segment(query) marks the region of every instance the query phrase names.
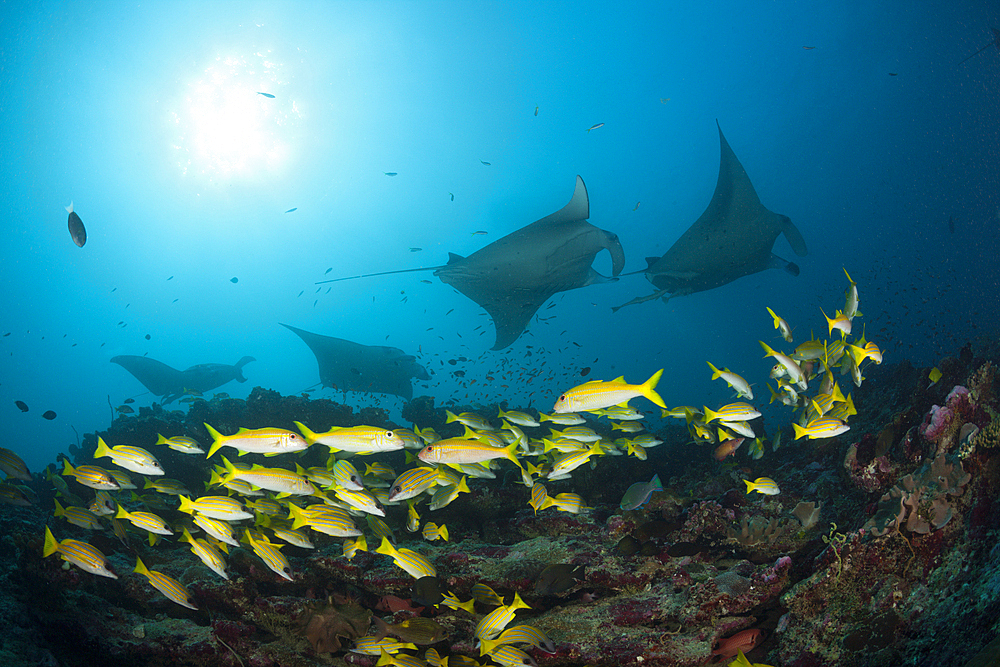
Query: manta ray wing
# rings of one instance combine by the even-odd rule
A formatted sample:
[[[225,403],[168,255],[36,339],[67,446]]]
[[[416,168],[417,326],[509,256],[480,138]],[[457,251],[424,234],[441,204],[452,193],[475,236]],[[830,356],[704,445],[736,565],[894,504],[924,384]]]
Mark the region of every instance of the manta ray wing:
[[[157,396],[161,396],[183,392],[184,388],[182,372],[156,360],[146,357],[131,355],[121,355],[112,358],[110,361],[119,365],[129,372],[153,394]]]

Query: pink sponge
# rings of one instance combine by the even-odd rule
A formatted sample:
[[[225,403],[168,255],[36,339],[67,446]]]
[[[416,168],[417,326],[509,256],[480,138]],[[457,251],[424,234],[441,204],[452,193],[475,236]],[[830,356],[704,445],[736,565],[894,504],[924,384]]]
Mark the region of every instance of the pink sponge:
[[[920,429],[921,434],[928,440],[933,441],[941,436],[950,420],[953,414],[952,410],[947,407],[933,405],[925,419]]]

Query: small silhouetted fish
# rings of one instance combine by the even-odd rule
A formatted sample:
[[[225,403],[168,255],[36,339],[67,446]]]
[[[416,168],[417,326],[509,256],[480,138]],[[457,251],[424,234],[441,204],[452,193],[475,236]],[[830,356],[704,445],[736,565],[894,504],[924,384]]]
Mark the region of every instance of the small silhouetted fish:
[[[145,337],[146,340],[150,340],[151,339],[151,335],[150,334],[146,334]]]
[[[115,408],[118,413],[123,414],[134,414],[134,409],[127,405],[121,405]]]
[[[480,160],[481,163],[486,166],[491,166],[491,163],[489,162],[484,161]]]
[[[230,282],[236,284],[234,283],[238,283],[238,277],[234,277],[230,279]]]
[[[325,275],[329,274],[332,270],[333,267],[331,267],[327,269],[324,274]]]
[[[472,233],[473,236],[480,235],[486,235],[489,233],[486,231],[479,230]]]
[[[272,94],[267,93],[263,92],[258,92],[257,94],[272,99],[276,97]]]
[[[16,402],[15,400],[15,404],[22,412],[26,412],[29,411],[29,407],[23,401],[17,400]]]
[[[894,76],[892,77],[898,76],[898,73],[889,72],[889,76]]]
[[[3,337],[6,337],[10,335],[10,332],[8,332],[3,334]]]
[[[584,367],[580,372],[581,376],[586,377],[591,371],[591,367]]]
[[[448,311],[447,311],[445,315],[447,315],[454,311],[454,308],[453,308]]]
[[[411,599],[413,603],[423,606],[433,606],[442,602],[444,598],[443,593],[447,588],[443,581],[436,577],[427,576],[416,579],[411,588]]]
[[[176,298],[171,302],[174,303],[175,303],[179,301],[179,300],[180,299]]]
[[[128,399],[124,399],[123,403],[126,404],[130,404],[134,403],[134,399],[132,398],[126,398]]]
[[[585,577],[584,565],[575,566],[571,564],[552,564],[543,569],[536,581],[534,591],[536,595],[552,595],[561,593],[570,589]]]
[[[54,420],[57,415],[54,411],[50,410],[49,410],[44,413],[43,413],[42,417],[47,420]]]
[[[811,46],[803,46],[803,49],[808,50],[812,50],[816,48],[817,47]]]
[[[427,284],[432,284],[432,281],[424,279],[419,282]]]
[[[953,217],[951,217],[950,216],[948,225],[949,231],[952,235],[955,231],[955,226]]]
[[[72,239],[77,246],[82,248],[85,244],[87,239],[86,231],[81,219],[73,210],[73,202],[66,208],[68,215],[68,226]]]
[[[422,251],[422,248],[418,247],[410,247],[409,250],[411,252],[417,252]]]
[[[454,195],[453,193],[449,193],[450,197],[451,197],[451,201],[454,201]]]
[[[606,124],[602,122],[603,123],[598,123],[594,125],[587,129],[588,134],[591,130],[597,129],[602,127]]]
[[[169,281],[172,280],[174,276],[173,275],[169,277],[165,280]]]
[[[465,377],[466,373],[466,371],[459,370],[453,372],[453,375],[457,377]]]
[[[384,175],[389,176],[395,176],[399,174],[396,172],[384,172]]]
[[[318,303],[318,300],[314,300],[314,306],[315,308]]]
[[[286,214],[289,213],[293,212],[297,210],[297,207],[295,207],[285,211]]]
[[[534,112],[534,114],[536,117],[538,116],[539,108],[537,105]]]
[[[618,556],[628,557],[638,553],[642,545],[640,541],[631,535],[627,535],[622,538],[616,546],[615,551]]]
[[[304,289],[302,292],[301,290],[298,296],[299,297],[301,297],[304,293]]]
[[[111,291],[112,293],[116,291],[117,289],[117,287],[114,287]]]

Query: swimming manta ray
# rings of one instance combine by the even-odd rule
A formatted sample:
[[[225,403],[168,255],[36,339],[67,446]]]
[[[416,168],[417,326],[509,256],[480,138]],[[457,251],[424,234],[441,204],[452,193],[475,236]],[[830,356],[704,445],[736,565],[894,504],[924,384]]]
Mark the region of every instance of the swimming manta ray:
[[[249,362],[257,361],[253,357],[245,356],[234,365],[216,364],[207,364],[195,365],[181,372],[159,361],[146,357],[131,355],[119,355],[109,361],[120,365],[128,371],[154,395],[164,397],[162,403],[167,404],[185,393],[204,392],[214,389],[233,380],[243,383],[247,381],[242,372],[242,367]]]
[[[512,344],[521,334],[537,310],[551,297],[559,292],[613,280],[598,273],[591,266],[598,252],[607,248],[612,258],[613,276],[619,276],[624,266],[624,251],[616,235],[589,224],[589,200],[583,179],[578,175],[573,197],[565,207],[494,242],[467,257],[451,254],[447,265],[384,272],[325,281],[316,284],[359,278],[433,269],[435,275],[481,306],[492,316],[496,329],[496,339],[492,350],[500,350]]]
[[[430,377],[423,367],[416,363],[416,358],[395,347],[383,346],[369,346],[338,338],[312,333],[286,324],[282,324],[301,338],[310,348],[316,357],[322,385],[344,391],[355,391],[394,394],[408,400],[412,398],[411,378],[428,381]]]
[[[783,268],[794,276],[799,274],[799,266],[778,257],[771,250],[778,235],[783,233],[797,255],[805,256],[808,250],[800,233],[788,217],[772,212],[762,205],[745,170],[730,147],[719,126],[721,150],[720,169],[716,189],[706,210],[663,256],[647,258],[648,267],[642,272],[658,291],[650,295],[639,297],[612,310],[670,295],[665,299],[720,287],[739,278],[770,268]]]

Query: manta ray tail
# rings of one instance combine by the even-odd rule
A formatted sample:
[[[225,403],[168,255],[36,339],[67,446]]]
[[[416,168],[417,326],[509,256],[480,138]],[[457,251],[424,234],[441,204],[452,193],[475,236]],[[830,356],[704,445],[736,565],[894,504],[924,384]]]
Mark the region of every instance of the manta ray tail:
[[[657,299],[664,296],[669,290],[668,289],[664,289],[645,296],[637,297],[626,303],[612,308],[612,312],[616,312],[622,308],[632,305]]]

